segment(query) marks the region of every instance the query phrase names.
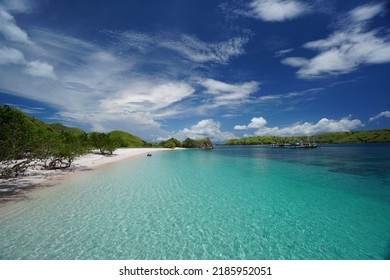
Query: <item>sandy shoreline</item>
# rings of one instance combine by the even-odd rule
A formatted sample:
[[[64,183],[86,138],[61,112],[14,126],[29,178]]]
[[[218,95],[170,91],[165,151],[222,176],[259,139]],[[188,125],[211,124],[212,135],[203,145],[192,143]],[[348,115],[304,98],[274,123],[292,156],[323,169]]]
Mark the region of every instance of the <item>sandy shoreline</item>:
[[[57,184],[66,178],[67,176],[89,170],[96,169],[105,165],[126,159],[139,156],[161,151],[168,151],[173,149],[155,148],[121,148],[114,151],[113,155],[107,156],[92,153],[84,155],[75,159],[70,168],[62,170],[43,170],[39,167],[34,168],[32,167],[28,168],[24,175],[17,178],[5,179],[0,179],[0,203],[23,198],[25,196],[26,192],[41,186],[49,186]]]

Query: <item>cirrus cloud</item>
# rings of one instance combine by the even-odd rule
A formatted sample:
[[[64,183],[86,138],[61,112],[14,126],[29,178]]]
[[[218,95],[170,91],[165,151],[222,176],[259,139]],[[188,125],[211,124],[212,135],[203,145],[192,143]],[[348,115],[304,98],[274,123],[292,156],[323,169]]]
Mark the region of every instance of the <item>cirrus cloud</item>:
[[[390,61],[390,43],[388,31],[383,32],[379,29],[368,31],[366,29],[366,21],[371,19],[378,15],[384,8],[382,4],[367,4],[356,8],[349,12],[342,29],[336,31],[327,38],[309,42],[304,44],[304,48],[316,51],[319,53],[310,59],[299,57],[289,57],[282,60],[282,63],[290,66],[300,68],[297,72],[298,77],[304,79],[309,79],[318,78],[331,75],[338,75],[353,72],[363,65],[389,63]]]
[[[118,110],[118,108],[126,109],[135,112],[144,112],[155,113],[159,110],[164,108],[189,96],[194,93],[195,90],[188,84],[181,82],[168,81],[157,83],[154,81],[139,81],[118,92],[116,95],[108,97],[102,100],[101,101],[101,105],[108,110]]]
[[[177,52],[184,58],[191,61],[199,63],[214,62],[214,63],[227,64],[233,58],[241,55],[245,53],[244,46],[249,40],[247,35],[231,38],[225,41],[217,42],[206,42],[201,40],[195,36],[186,34],[179,34],[174,38],[167,37],[165,34],[140,32],[131,30],[128,31],[122,32],[107,31],[106,33],[113,37],[118,41],[122,48],[132,48],[142,52],[147,52],[159,48],[167,49]]]
[[[214,107],[227,106],[235,106],[248,101],[251,95],[259,90],[260,83],[255,81],[246,82],[234,84],[231,84],[213,79],[207,79],[199,80],[199,84],[205,88],[205,93],[206,93],[212,96],[212,102]]]

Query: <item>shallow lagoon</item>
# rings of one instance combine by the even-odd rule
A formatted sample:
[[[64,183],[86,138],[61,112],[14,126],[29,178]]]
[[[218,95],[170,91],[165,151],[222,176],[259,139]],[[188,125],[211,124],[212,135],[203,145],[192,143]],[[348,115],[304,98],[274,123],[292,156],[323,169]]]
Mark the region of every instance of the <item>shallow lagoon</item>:
[[[211,151],[195,150],[180,150],[169,153],[154,153],[152,157],[142,157],[117,163],[73,177],[57,186],[36,191],[25,200],[0,206],[0,259],[389,259],[390,252],[390,144],[355,144],[351,145],[323,145],[316,149],[272,149],[267,146],[245,146],[219,147]]]

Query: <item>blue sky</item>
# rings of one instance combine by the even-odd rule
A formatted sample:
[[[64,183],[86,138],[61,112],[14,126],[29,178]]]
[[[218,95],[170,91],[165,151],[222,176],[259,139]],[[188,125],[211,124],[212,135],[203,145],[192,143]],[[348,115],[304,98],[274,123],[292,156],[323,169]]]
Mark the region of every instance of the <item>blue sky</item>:
[[[0,104],[9,104],[47,122],[58,122],[92,131],[124,130],[150,141],[175,137],[179,139],[209,137],[218,143],[230,138],[259,135],[310,135],[326,132],[376,129],[390,127],[390,14],[388,1],[262,0],[200,1],[196,0],[134,1],[68,0],[0,0]]]

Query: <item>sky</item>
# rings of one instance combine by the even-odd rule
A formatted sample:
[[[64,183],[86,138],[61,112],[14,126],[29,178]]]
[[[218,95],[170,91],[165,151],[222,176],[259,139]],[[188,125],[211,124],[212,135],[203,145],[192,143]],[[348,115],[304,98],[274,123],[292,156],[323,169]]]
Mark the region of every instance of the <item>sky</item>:
[[[208,137],[218,143],[233,138],[269,135],[289,136],[296,135],[314,135],[325,132],[366,130],[390,128],[390,1],[330,0],[204,0],[134,0],[130,1],[112,0],[0,0],[0,105],[8,104],[46,122],[56,122],[90,131],[108,132],[114,130],[123,130],[136,135],[147,141],[159,141],[173,137],[179,139]]]

